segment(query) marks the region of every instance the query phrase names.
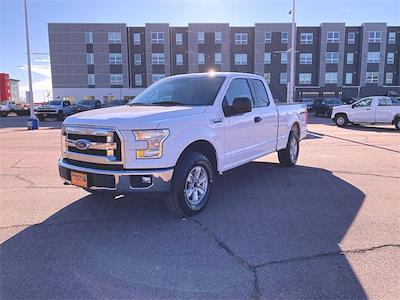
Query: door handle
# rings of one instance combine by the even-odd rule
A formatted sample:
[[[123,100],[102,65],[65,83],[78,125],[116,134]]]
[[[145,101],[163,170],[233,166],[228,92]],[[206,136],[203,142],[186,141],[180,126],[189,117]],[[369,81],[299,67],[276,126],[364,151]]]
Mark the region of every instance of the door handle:
[[[258,116],[254,118],[254,122],[257,123],[262,121],[262,118]]]
[[[372,108],[367,108],[366,111],[370,111],[371,109]]]

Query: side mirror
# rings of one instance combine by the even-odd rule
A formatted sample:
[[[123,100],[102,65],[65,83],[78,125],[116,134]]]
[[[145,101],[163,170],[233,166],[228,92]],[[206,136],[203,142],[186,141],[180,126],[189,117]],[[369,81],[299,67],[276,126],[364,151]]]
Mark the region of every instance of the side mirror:
[[[351,105],[352,109],[354,109],[356,105],[354,104]]]
[[[238,97],[233,100],[233,103],[231,108],[230,115],[243,114],[251,111],[252,109],[252,104],[250,99],[246,97]]]

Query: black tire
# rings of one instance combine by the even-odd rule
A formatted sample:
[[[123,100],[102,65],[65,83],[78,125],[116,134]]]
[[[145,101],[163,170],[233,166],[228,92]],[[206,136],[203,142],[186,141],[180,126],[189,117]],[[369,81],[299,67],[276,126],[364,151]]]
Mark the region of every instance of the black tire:
[[[44,116],[40,115],[38,115],[39,122],[40,121],[45,121],[46,118]]]
[[[338,127],[344,127],[348,125],[349,121],[346,114],[337,114],[334,119],[335,123]]]
[[[206,206],[211,196],[213,186],[214,176],[213,166],[205,155],[196,152],[192,152],[184,155],[177,163],[172,180],[170,193],[165,202],[168,209],[175,214],[181,217],[191,217],[201,212]],[[204,194],[197,204],[193,204],[191,200],[186,196],[189,177],[189,174],[193,174],[195,168],[207,175],[207,176],[204,182],[207,181],[206,190]],[[197,195],[196,200],[198,200],[199,195],[197,186],[192,185],[192,194],[194,198],[194,192]]]
[[[325,118],[329,118],[330,116],[329,111],[327,110],[324,111],[324,116]]]
[[[59,111],[57,115],[57,120],[60,121],[64,120],[64,115],[63,111]]]
[[[397,117],[394,121],[395,128],[398,130],[400,130],[400,117]]]
[[[296,164],[299,154],[300,147],[299,138],[297,132],[294,130],[292,130],[289,135],[288,143],[287,144],[286,148],[283,149],[278,151],[278,156],[280,164],[285,167],[292,167]],[[292,143],[296,143],[295,155],[291,155],[291,149],[294,145]]]
[[[316,109],[315,111],[315,116],[318,117],[319,115]]]
[[[6,112],[1,112],[0,116],[3,117],[7,117],[8,113]]]

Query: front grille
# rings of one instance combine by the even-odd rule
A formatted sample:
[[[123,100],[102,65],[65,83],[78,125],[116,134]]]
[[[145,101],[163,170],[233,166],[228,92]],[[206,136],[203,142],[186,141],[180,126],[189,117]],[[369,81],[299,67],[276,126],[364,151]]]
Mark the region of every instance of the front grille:
[[[122,145],[120,137],[115,130],[102,128],[76,127],[63,127],[64,158],[73,160],[92,163],[105,164],[113,164],[122,162]]]
[[[56,113],[56,111],[55,110],[41,109],[42,110],[37,110],[37,112],[42,113]]]

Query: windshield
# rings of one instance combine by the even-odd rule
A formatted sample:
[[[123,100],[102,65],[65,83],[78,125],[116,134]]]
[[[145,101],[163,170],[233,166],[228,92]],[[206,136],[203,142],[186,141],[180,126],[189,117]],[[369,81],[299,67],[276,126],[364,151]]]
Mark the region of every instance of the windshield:
[[[61,101],[57,101],[55,100],[54,101],[50,101],[49,100],[48,105],[61,105]]]
[[[158,82],[152,85],[128,104],[132,105],[180,105],[195,106],[212,105],[221,86],[225,79],[225,76],[217,76],[203,75],[205,76],[181,77],[181,76],[162,79]]]
[[[82,100],[78,102],[78,105],[86,106],[90,106],[94,105],[94,100]]]
[[[329,105],[341,105],[342,103],[343,102],[338,99],[329,99],[325,101],[327,102],[326,103]]]

